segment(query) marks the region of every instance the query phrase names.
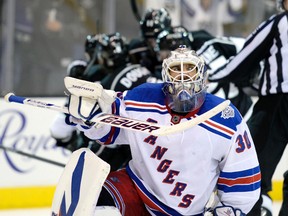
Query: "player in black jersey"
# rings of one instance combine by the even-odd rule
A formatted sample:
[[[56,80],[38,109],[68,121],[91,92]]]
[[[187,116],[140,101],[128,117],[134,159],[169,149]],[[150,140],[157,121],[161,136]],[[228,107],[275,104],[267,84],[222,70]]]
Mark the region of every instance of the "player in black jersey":
[[[69,65],[68,70],[68,76],[89,81],[100,82],[104,88],[117,91],[124,91],[135,87],[145,82],[158,82],[159,80],[153,76],[149,70],[139,64],[131,64],[129,61],[127,45],[126,39],[120,33],[116,32],[112,34],[87,35],[85,43],[85,51],[88,61],[76,60]],[[129,146],[123,145],[115,146],[112,148],[101,145],[94,141],[87,138],[83,133],[75,129],[75,127],[65,124],[65,115],[61,114],[50,128],[51,134],[57,141],[56,145],[69,149],[70,151],[74,151],[82,147],[88,147],[101,158],[110,164],[112,170],[116,170],[123,167],[131,158]]]
[[[145,82],[157,82],[157,80],[149,70],[145,67],[139,64],[135,64],[131,63],[128,54],[128,50],[126,40],[118,33],[114,33],[116,34],[111,34],[104,37],[102,39],[96,47],[96,51],[98,58],[98,62],[105,67],[106,71],[106,75],[104,79],[101,80],[101,85],[106,89],[118,91],[122,91],[133,88]]]
[[[159,9],[150,9],[146,10],[144,15],[140,23],[140,27],[141,37],[133,39],[129,42],[129,51],[130,61],[135,64],[140,64],[145,67],[150,71],[160,78],[161,78],[161,73],[156,73],[155,66],[161,68],[161,63],[157,59],[155,51],[154,51],[158,34],[164,30],[171,30],[171,18],[169,13],[164,7]]]

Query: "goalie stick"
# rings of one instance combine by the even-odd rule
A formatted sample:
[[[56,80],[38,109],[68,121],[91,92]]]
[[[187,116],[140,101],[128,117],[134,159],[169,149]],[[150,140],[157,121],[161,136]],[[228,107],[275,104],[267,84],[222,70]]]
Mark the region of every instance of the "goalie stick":
[[[185,122],[180,122],[179,124],[166,126],[167,125],[161,125],[154,123],[147,122],[139,120],[120,116],[111,114],[103,113],[91,119],[90,121],[95,123],[104,124],[116,127],[144,133],[153,135],[158,136],[164,136],[172,134],[183,131],[201,123],[204,122],[217,114],[222,111],[229,106],[230,102],[229,100],[226,100],[221,103],[215,107],[205,113]],[[69,114],[67,107],[56,105],[52,103],[48,103],[34,99],[17,96],[12,93],[7,93],[4,98],[8,102],[12,102],[34,106],[53,110]],[[79,124],[83,124],[83,120],[79,120]]]

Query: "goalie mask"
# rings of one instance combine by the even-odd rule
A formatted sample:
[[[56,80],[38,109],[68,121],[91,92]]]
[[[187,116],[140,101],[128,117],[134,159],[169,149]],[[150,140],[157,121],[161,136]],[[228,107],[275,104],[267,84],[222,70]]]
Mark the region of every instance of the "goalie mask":
[[[200,108],[204,102],[206,94],[206,81],[207,75],[204,60],[195,53],[195,51],[189,49],[184,46],[180,46],[179,48],[171,52],[170,56],[163,61],[162,68],[162,76],[164,83],[163,91],[166,96],[166,102],[169,108],[174,111],[180,113],[186,113],[194,111]]]

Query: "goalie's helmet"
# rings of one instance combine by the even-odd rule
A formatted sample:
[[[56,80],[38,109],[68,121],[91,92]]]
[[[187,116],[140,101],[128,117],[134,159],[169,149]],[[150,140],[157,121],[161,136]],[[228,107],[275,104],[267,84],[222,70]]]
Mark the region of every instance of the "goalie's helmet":
[[[102,34],[97,34],[95,35],[88,35],[86,36],[85,45],[85,52],[87,56],[88,61],[89,61],[95,57],[94,55],[96,55],[95,50],[100,38],[102,37]],[[95,63],[97,63],[96,61]]]
[[[117,32],[112,34],[106,35],[102,35],[102,38],[100,39],[96,49],[99,64],[103,64],[106,68],[111,69],[124,65],[126,65],[128,58],[128,50],[127,45],[126,38],[122,36],[119,32]]]
[[[147,39],[152,38],[156,39],[159,33],[164,30],[171,28],[171,19],[170,15],[166,9],[164,8],[160,8],[162,9],[149,9],[145,12],[144,17],[140,22],[141,33],[144,38]]]
[[[201,107],[204,102],[207,88],[206,83],[207,76],[205,64],[203,59],[196,54],[196,52],[181,45],[179,48],[171,52],[170,56],[163,61],[162,68],[162,76],[164,83],[163,91],[166,96],[166,102],[169,108],[174,111],[180,113],[186,113],[191,112],[197,110]]]
[[[86,62],[82,60],[76,60],[72,62],[68,65],[67,70],[67,75],[74,78],[80,79],[84,79],[84,73],[86,69],[87,65],[87,62]]]

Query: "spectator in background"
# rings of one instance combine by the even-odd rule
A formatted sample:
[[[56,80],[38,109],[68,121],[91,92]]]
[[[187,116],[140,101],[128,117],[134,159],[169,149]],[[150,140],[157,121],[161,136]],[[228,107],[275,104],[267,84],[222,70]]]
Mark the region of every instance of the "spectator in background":
[[[190,31],[193,31],[203,29],[207,31],[211,34],[217,36],[224,36],[224,29],[223,24],[234,23],[238,17],[240,12],[241,12],[244,5],[244,0],[195,0],[191,1],[187,0],[181,0],[181,16],[182,22],[181,20],[182,25]]]

